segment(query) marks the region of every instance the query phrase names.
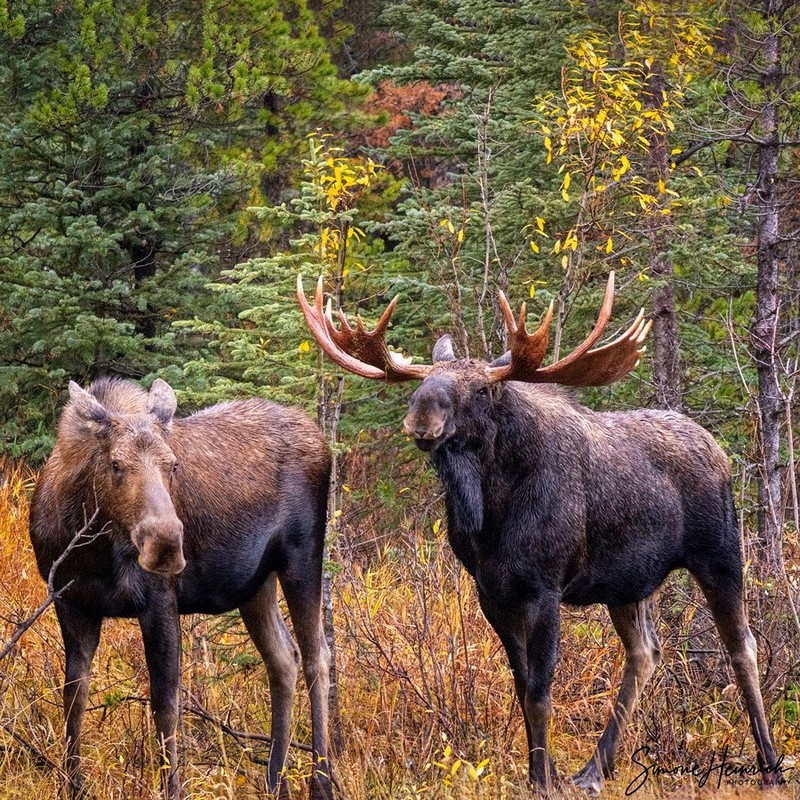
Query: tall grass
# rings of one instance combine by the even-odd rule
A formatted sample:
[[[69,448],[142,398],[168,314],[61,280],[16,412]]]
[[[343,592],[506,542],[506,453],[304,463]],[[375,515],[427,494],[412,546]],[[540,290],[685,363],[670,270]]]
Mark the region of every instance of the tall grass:
[[[436,487],[416,460],[400,466],[393,484],[380,486],[369,452],[351,456],[344,513],[335,530],[335,601],[344,751],[335,763],[338,780],[350,800],[404,800],[408,798],[523,798],[527,796],[524,731],[504,653],[479,610],[473,586],[444,541]],[[618,799],[641,770],[630,758],[644,744],[663,765],[702,763],[727,748],[731,762],[755,763],[752,741],[731,672],[685,578],[677,576],[662,591],[658,625],[665,656],[630,727],[620,755],[617,779],[608,783],[603,795]],[[265,670],[235,613],[214,617],[184,617],[182,753],[186,794],[194,798],[263,798],[267,743],[228,732],[268,734],[269,708]],[[137,625],[134,621],[108,620],[94,665],[89,708],[84,727],[84,753],[87,776],[96,798],[156,798],[158,753],[147,703],[147,673]],[[63,648],[52,609],[27,632],[11,655],[0,663],[0,798],[54,798],[59,795],[63,724],[59,698],[63,676]],[[563,611],[562,651],[553,691],[552,746],[561,774],[574,772],[589,758],[609,713],[624,664],[621,650],[604,608]],[[0,644],[43,599],[45,587],[36,569],[27,533],[28,500],[35,476],[22,467],[0,467]],[[766,696],[778,748],[793,765],[798,736],[797,642],[792,642],[768,580],[751,581],[751,615],[761,650]],[[706,795],[693,777],[652,778],[636,797],[697,797]],[[288,771],[293,797],[305,796],[309,768],[306,754],[295,748]],[[294,739],[309,741],[309,709],[303,686],[298,686]],[[755,796],[754,789],[723,784],[722,797]],[[792,567],[797,568],[797,553],[789,553]],[[377,492],[385,503],[369,501]]]

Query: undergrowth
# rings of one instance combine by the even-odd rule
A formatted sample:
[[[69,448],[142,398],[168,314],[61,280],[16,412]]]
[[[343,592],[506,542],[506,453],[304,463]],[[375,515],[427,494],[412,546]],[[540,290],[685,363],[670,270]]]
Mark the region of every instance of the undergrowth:
[[[404,800],[414,798],[513,800],[532,796],[526,785],[524,730],[504,652],[480,611],[470,579],[458,565],[446,544],[436,486],[413,459],[399,469],[414,491],[399,482],[380,490],[392,501],[390,516],[364,499],[375,484],[368,453],[350,465],[344,515],[336,521],[334,593],[343,751],[335,762],[337,779],[349,800]],[[707,615],[687,578],[677,575],[661,590],[657,624],[665,655],[623,742],[616,779],[607,783],[602,796],[621,799],[643,770],[633,759],[668,767],[706,765],[726,752],[731,765],[753,765],[754,750],[740,696]],[[269,732],[269,704],[265,671],[235,612],[217,617],[184,617],[182,754],[185,794],[192,798],[263,798],[267,741],[250,736]],[[89,707],[84,726],[84,759],[89,784],[96,798],[135,800],[158,797],[158,754],[147,700],[148,678],[136,621],[107,620],[93,670]],[[0,798],[57,798],[61,787],[63,649],[54,613],[50,608],[0,664]],[[563,609],[562,647],[553,690],[552,748],[561,775],[573,773],[588,759],[609,714],[621,676],[624,657],[604,608]],[[800,680],[797,669],[797,647],[776,585],[750,575],[749,613],[759,644],[765,698],[777,746],[786,767],[794,767],[800,721]],[[46,590],[36,569],[27,533],[28,502],[35,476],[21,467],[3,466],[0,475],[0,647],[41,602]],[[715,771],[701,790],[697,776],[650,776],[635,797],[756,797],[752,785],[718,784]],[[309,765],[306,753],[294,747],[288,772],[293,798],[306,796]],[[293,738],[300,743],[310,741],[308,698],[298,685]],[[796,540],[790,538],[786,551],[790,570],[797,570]],[[796,782],[780,793],[793,797],[800,786]],[[581,796],[563,785],[560,796]],[[649,759],[635,753],[649,746]]]

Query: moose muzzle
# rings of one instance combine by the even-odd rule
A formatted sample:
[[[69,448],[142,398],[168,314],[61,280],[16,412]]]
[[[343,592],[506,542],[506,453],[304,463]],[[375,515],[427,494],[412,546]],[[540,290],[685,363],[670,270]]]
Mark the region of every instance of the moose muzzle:
[[[144,570],[166,576],[176,575],[184,569],[187,564],[182,551],[183,537],[183,524],[174,514],[164,517],[146,517],[131,531],[132,541],[139,551],[138,562]]]

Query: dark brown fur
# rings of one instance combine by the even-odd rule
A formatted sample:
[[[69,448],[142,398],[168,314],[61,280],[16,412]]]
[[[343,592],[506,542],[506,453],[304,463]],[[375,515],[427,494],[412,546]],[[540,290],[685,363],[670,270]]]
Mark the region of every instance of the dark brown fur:
[[[320,623],[321,574],[330,456],[322,434],[304,412],[258,399],[218,405],[182,419],[173,419],[174,393],[161,381],[148,392],[127,381],[101,380],[85,391],[74,385],[58,428],[57,444],[38,481],[31,508],[31,537],[42,576],[96,509],[100,512],[91,532],[107,531],[72,551],[56,574],[56,588],[75,581],[56,603],[65,643],[68,669],[65,694],[68,746],[67,765],[74,787],[80,790],[79,735],[91,662],[103,617],[139,617],[151,674],[151,693],[158,731],[171,762],[164,788],[174,797],[180,792],[175,757],[176,694],[180,652],[178,613],[221,613],[237,607],[267,664],[273,703],[273,743],[269,772],[270,788],[286,790],[280,779],[289,739],[289,714],[297,671],[298,651],[287,632],[276,601],[275,576],[280,581],[290,609],[312,698],[314,749],[321,765],[327,757],[327,716],[328,654]],[[320,766],[311,789],[328,798],[331,794],[327,766]]]
[[[612,772],[618,743],[643,687],[661,656],[650,614],[648,600],[674,568],[688,568],[705,593],[744,695],[765,781],[777,781],[775,753],[759,689],[755,647],[744,610],[742,557],[727,457],[709,434],[685,416],[671,412],[647,410],[597,414],[569,399],[561,390],[519,383],[492,383],[485,362],[455,359],[446,336],[434,348],[434,367],[411,398],[404,428],[429,456],[444,485],[448,516],[448,537],[456,554],[476,580],[481,606],[506,648],[524,714],[529,747],[530,780],[548,786],[557,775],[547,749],[551,684],[558,653],[560,604],[606,604],[627,651],[626,667],[614,712],[589,763],[573,780],[593,793]]]

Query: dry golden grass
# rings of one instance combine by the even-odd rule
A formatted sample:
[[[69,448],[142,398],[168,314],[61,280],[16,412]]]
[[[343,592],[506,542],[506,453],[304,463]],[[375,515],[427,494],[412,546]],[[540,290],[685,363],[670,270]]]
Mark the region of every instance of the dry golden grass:
[[[336,542],[339,566],[334,578],[343,751],[336,763],[337,776],[349,800],[404,800],[414,798],[510,800],[529,797],[524,766],[524,733],[503,651],[480,613],[471,582],[455,562],[436,525],[432,494],[397,502],[393,519],[363,503],[360,491],[375,478],[352,469],[352,487]],[[685,580],[676,579],[662,595],[659,628],[666,656],[625,739],[617,779],[606,784],[603,797],[620,798],[639,771],[630,754],[648,743],[662,764],[704,763],[727,747],[731,762],[753,763],[753,748],[731,675]],[[265,672],[235,613],[214,618],[184,617],[184,691],[193,709],[183,715],[183,749],[186,795],[193,798],[253,798],[263,796],[266,744],[229,735],[196,713],[200,707],[238,731],[268,733],[269,709]],[[128,620],[107,621],[94,666],[89,710],[84,727],[86,773],[96,798],[157,798],[157,756],[147,698],[147,675],[137,624]],[[0,664],[0,798],[58,798],[62,721],[59,697],[63,673],[63,649],[52,608],[27,632],[13,653]],[[552,747],[562,774],[577,770],[588,758],[606,719],[622,671],[623,655],[603,608],[564,612],[562,653],[555,681]],[[27,532],[28,499],[34,476],[24,469],[5,466],[0,477],[0,645],[13,634],[13,621],[26,618],[44,598],[45,587],[35,567]],[[766,668],[765,689],[779,751],[793,765],[798,739],[797,642],[774,642],[786,633],[778,606],[761,599],[752,607]],[[715,775],[703,791],[695,778],[655,778],[634,796],[644,798],[756,797],[753,788],[725,785],[717,791]],[[308,760],[295,750],[289,774],[294,798],[306,794]],[[308,741],[308,702],[299,686],[294,737]],[[691,659],[689,630],[711,649],[697,663]],[[792,797],[797,783],[780,793]]]

